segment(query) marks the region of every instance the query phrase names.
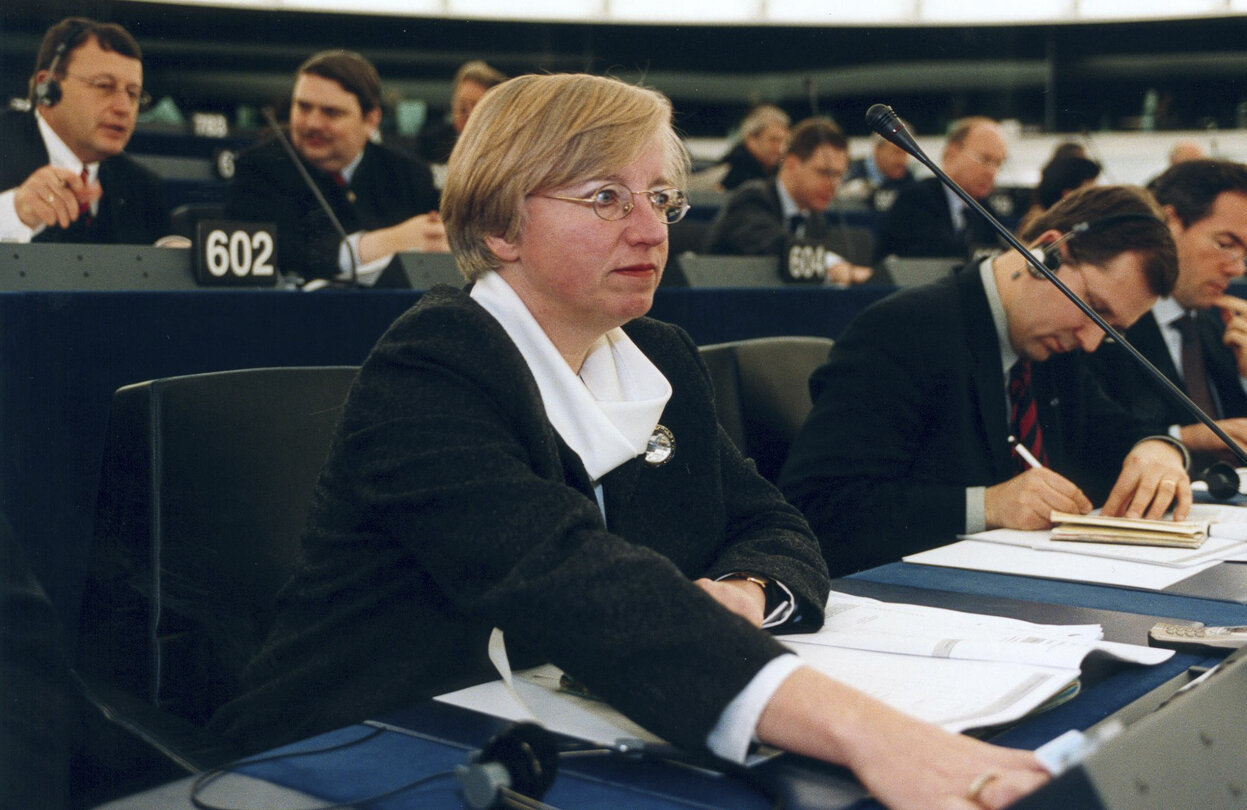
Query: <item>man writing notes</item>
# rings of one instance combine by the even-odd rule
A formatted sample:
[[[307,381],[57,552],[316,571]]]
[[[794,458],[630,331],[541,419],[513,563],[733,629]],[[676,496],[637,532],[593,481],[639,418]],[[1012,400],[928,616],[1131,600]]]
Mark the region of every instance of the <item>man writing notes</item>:
[[[82,18],[66,18],[46,31],[30,81],[31,112],[9,110],[0,115],[0,218],[0,240],[14,242],[50,242],[150,244],[170,231],[158,176],[123,153],[134,131],[138,113],[149,99],[144,91],[141,52],[133,37],[121,26]]]
[[[349,238],[343,241],[281,143],[275,138],[240,154],[227,199],[227,215],[240,220],[276,221],[279,257],[285,273],[309,279],[356,280],[364,286],[408,286],[396,262],[391,270],[391,260],[398,251],[447,252],[445,230],[436,211],[436,197],[429,168],[413,158],[371,141],[382,118],[380,77],[373,65],[357,53],[335,50],[315,54],[297,70],[290,111],[290,141]]]
[[[740,186],[719,213],[705,237],[703,253],[730,255],[780,255],[793,238],[817,242],[826,238],[830,229],[822,213],[830,204],[848,164],[848,142],[840,128],[828,118],[810,118],[798,123],[789,138],[775,178],[750,180]],[[828,280],[843,283],[862,282],[870,277],[872,268],[856,266],[834,253],[828,263]]]
[[[938,282],[901,291],[861,312],[836,342],[827,361],[810,379],[814,408],[797,437],[779,482],[786,495],[808,518],[836,575],[899,559],[904,555],[952,541],[956,534],[994,528],[1040,529],[1048,527],[1051,510],[1086,513],[1098,502],[1106,514],[1160,518],[1171,505],[1176,519],[1186,517],[1191,499],[1184,447],[1166,436],[1153,437],[1103,395],[1077,350],[1094,351],[1104,336],[1098,326],[1018,254],[1009,251],[974,263]],[[1174,244],[1151,198],[1139,188],[1112,186],[1087,188],[1071,195],[1034,222],[1023,240],[1044,252],[1064,283],[1116,328],[1127,328],[1172,288],[1177,269]],[[1030,466],[1009,445],[1008,436],[1015,435],[1042,464]]]
[[[877,259],[892,255],[908,257],[971,257],[977,249],[996,244],[996,238],[985,219],[933,176],[904,187],[897,195],[881,227],[876,252]],[[1007,156],[1007,145],[1000,125],[991,118],[971,117],[955,122],[947,136],[940,167],[975,200],[985,201],[995,188],[996,177]]]
[[[1243,384],[1247,371],[1247,301],[1225,293],[1230,282],[1244,275],[1247,252],[1247,165],[1222,160],[1193,160],[1174,165],[1149,185],[1162,210],[1177,247],[1180,274],[1170,296],[1160,299],[1125,335],[1129,341],[1240,444],[1247,442],[1247,397]],[[1135,365],[1121,346],[1107,346],[1092,359],[1092,366],[1107,393],[1140,420],[1180,438],[1196,456],[1195,471],[1201,470],[1217,456],[1230,458],[1222,441]]]

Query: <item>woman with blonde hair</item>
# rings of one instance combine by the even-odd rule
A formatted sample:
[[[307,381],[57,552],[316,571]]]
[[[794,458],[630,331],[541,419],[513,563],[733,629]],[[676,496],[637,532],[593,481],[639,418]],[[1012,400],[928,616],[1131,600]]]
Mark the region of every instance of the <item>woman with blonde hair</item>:
[[[819,627],[829,583],[819,548],[803,519],[734,447],[716,421],[709,377],[690,338],[679,328],[645,318],[667,259],[667,227],[684,216],[687,157],[672,127],[670,103],[655,92],[591,75],[519,76],[487,92],[453,153],[441,208],[453,252],[472,289],[435,288],[392,325],[361,368],[316,492],[300,571],[284,592],[280,619],[252,674],[251,692],[222,711],[217,722],[250,749],[264,747],[384,712],[459,686],[496,678],[486,652],[493,627],[501,629],[515,667],[551,661],[635,721],[678,745],[740,761],[755,740],[849,766],[878,798],[894,808],[1002,807],[1044,779],[1031,753],[996,748],[916,721],[808,668],[762,628],[792,631]]]

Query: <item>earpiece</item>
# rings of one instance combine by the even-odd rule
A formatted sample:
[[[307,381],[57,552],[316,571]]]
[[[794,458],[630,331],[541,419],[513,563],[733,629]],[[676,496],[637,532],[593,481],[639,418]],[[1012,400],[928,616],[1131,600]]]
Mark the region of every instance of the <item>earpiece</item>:
[[[468,764],[457,766],[455,772],[467,804],[473,810],[486,810],[499,807],[530,807],[547,792],[555,780],[558,768],[558,747],[553,735],[535,723],[518,723],[497,734],[479,751],[472,754]]]
[[[75,40],[87,30],[87,26],[79,24],[71,27],[56,48],[51,62],[47,70],[48,74],[46,78],[36,84],[35,91],[35,98],[37,105],[44,107],[52,107],[59,103],[63,96],[60,82],[56,77],[56,73],[61,61]]]
[[[1092,230],[1100,230],[1123,222],[1136,221],[1154,222],[1164,226],[1164,222],[1152,215],[1137,213],[1126,213],[1107,216],[1075,224],[1064,234],[1054,241],[1041,244],[1031,249],[1030,253],[1050,271],[1057,273],[1063,262],[1059,249],[1060,245],[1071,240],[1080,235]],[[1039,278],[1044,277],[1036,268],[1028,263],[1028,269],[1032,276]]]

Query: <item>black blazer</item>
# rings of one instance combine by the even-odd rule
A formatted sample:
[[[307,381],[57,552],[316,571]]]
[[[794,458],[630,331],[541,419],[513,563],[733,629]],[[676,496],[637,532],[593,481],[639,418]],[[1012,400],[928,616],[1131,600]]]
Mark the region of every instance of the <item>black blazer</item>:
[[[784,217],[777,187],[778,179],[750,180],[742,184],[718,213],[704,239],[702,252],[710,254],[733,255],[781,255],[791,239]],[[829,231],[826,221],[820,212],[811,212],[807,217],[804,239],[817,241],[826,237]]]
[[[279,615],[267,646],[248,672],[249,693],[222,708],[213,722],[248,749],[259,749],[383,713],[448,689],[498,677],[484,654],[492,626],[504,629],[512,663],[518,668],[548,660],[562,667],[631,718],[677,744],[699,748],[723,709],[767,661],[784,651],[777,642],[717,606],[689,580],[749,569],[784,581],[798,598],[804,626],[819,627],[829,584],[821,556],[806,523],[738,452],[716,420],[709,376],[690,338],[676,327],[642,318],[623,327],[674,386],[660,421],[675,437],[675,456],[659,467],[636,457],[602,477],[606,523],[583,465],[550,424],[528,365],[497,321],[463,292],[440,285],[394,323],[367,358],[353,387],[313,499],[300,570],[279,598]]]
[[[1151,427],[1154,433],[1165,433],[1170,425],[1188,425],[1197,421],[1189,411],[1137,365],[1124,347],[1107,341],[1090,359],[1090,365],[1106,393],[1133,416]],[[1207,374],[1221,409],[1219,414],[1210,414],[1215,418],[1247,417],[1247,401],[1233,353],[1222,341],[1225,328],[1217,310],[1213,309],[1196,312],[1196,322]],[[1160,326],[1150,310],[1122,334],[1143,356],[1184,392],[1189,394],[1164,341]],[[1199,471],[1214,459],[1210,456],[1197,455],[1193,462],[1193,471]]]
[[[226,210],[231,219],[277,222],[278,259],[283,273],[300,275],[304,278],[337,278],[340,237],[280,142],[273,138],[238,155],[235,175],[228,188]],[[332,177],[303,162],[347,234],[395,225],[411,217],[437,209],[437,196],[428,166],[392,148],[369,143],[348,188],[339,187]],[[377,286],[408,286],[395,261],[385,272]]]
[[[818,535],[833,576],[897,560],[902,556],[952,541],[965,527],[965,488],[998,484],[1017,474],[1009,446],[1005,382],[996,333],[977,264],[938,282],[897,292],[860,313],[833,346],[827,363],[812,375],[810,387],[815,406],[793,444],[779,483],[785,494],[805,515]],[[1130,419],[1099,390],[1078,352],[1034,364],[1032,378],[1050,466],[1076,483],[1094,502],[1106,496],[1130,447],[1150,432]]]
[[[992,245],[995,240],[994,233],[986,220],[974,210],[965,210],[966,230],[961,236],[954,230],[951,213],[944,188],[938,178],[930,177],[906,185],[899,191],[894,202],[885,215],[878,236],[876,256],[878,261],[889,255],[908,257],[970,257],[975,248]]]
[[[127,155],[122,154],[100,161],[98,177],[103,192],[96,215],[89,220],[81,218],[68,228],[48,227],[33,238],[35,242],[151,244],[161,237],[170,233],[169,219],[159,177]],[[48,164],[49,157],[33,114],[10,110],[0,114],[0,189],[8,190],[20,185],[36,170]]]

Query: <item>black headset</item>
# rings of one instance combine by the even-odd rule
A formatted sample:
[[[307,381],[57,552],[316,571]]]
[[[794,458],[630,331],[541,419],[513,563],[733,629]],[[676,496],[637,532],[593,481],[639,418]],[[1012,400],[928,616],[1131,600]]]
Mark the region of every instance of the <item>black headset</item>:
[[[50,64],[47,69],[48,73],[47,77],[35,85],[35,99],[38,106],[51,107],[59,103],[62,98],[62,91],[60,83],[56,76],[56,72],[62,60],[76,39],[89,30],[91,26],[80,23],[75,23],[69,27],[65,35],[57,46]]]
[[[510,726],[495,736],[479,751],[472,754],[468,764],[456,767],[455,773],[467,805],[474,810],[504,807],[522,808],[532,806],[545,795],[557,777],[559,752],[555,737],[548,731],[535,723],[525,722]]]
[[[1153,215],[1140,213],[1121,213],[1107,216],[1075,224],[1064,234],[1055,240],[1032,249],[1031,253],[1051,271],[1056,272],[1062,266],[1062,258],[1059,249],[1060,245],[1092,230],[1101,230],[1125,222],[1137,221],[1164,224],[1160,219]],[[1028,269],[1032,276],[1039,278],[1043,277],[1039,271],[1028,263]]]

